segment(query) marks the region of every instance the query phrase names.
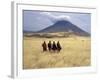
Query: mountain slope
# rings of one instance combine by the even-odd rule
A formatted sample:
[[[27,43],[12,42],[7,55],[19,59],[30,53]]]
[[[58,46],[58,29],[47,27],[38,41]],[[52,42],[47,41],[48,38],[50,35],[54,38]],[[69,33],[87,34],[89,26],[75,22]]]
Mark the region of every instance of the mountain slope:
[[[86,32],[75,25],[68,21],[63,20],[59,20],[61,21],[58,21],[52,25],[40,31],[37,32],[44,33],[48,33],[61,32],[72,32],[74,34],[82,36],[87,36],[91,35],[87,32]]]

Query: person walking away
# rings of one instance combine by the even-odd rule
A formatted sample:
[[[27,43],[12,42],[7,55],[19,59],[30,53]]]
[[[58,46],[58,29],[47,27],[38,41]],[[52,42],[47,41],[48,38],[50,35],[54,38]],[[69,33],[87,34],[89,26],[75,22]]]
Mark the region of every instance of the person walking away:
[[[47,51],[47,45],[45,41],[44,41],[42,45],[43,49],[43,53],[45,51]]]
[[[57,49],[57,45],[56,47],[55,41],[53,41],[52,50],[55,52]]]
[[[60,44],[58,40],[57,45],[57,50],[59,53],[61,49],[62,49]]]
[[[51,41],[49,41],[48,46],[48,50],[51,51],[52,50],[52,46]]]

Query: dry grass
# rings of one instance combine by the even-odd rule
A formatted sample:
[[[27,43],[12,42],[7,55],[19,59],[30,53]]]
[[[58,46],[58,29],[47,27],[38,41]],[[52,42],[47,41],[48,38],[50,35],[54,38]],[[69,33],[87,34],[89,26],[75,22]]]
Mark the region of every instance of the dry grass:
[[[89,51],[91,51],[90,48],[91,50],[90,45],[91,47],[90,43],[91,45],[90,37],[77,37],[61,38],[42,38],[28,37],[24,37],[24,51],[23,55],[24,53],[23,60],[23,69],[28,69],[43,68],[48,68],[63,67],[73,67],[78,66],[76,67],[83,66],[89,66],[91,62],[90,61],[91,52]],[[47,51],[48,52],[43,52],[42,49],[41,45],[43,42],[44,41],[48,42],[49,40],[54,41],[52,40],[57,41],[59,40],[62,46],[62,49],[60,53],[55,52],[57,53],[55,53],[51,52],[51,53]]]

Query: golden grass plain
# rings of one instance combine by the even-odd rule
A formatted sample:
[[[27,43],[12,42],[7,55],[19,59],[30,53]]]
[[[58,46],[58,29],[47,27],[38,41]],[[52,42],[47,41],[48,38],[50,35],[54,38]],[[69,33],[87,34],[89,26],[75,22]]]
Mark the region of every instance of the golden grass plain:
[[[33,69],[48,68],[53,68],[68,67],[77,67],[86,66],[90,66],[91,62],[91,41],[90,37],[86,37],[72,36],[73,37],[61,38],[44,38],[28,37],[24,37],[23,44],[23,69]],[[51,41],[55,41],[57,42],[59,40],[62,47],[62,49],[59,53],[57,52],[53,53],[55,52],[48,52],[50,51],[44,52],[42,50],[42,46],[40,45],[44,42],[42,41],[46,41],[47,44],[49,40]]]

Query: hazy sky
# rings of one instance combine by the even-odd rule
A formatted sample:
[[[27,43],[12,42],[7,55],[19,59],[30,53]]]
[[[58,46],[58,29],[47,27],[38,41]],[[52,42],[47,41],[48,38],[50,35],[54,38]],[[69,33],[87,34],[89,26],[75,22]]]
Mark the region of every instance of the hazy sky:
[[[71,22],[79,27],[84,30],[90,33],[91,31],[91,14],[87,13],[74,13],[76,12],[72,13],[60,12],[53,12],[39,11],[24,10],[23,13],[23,29],[26,31],[38,31],[43,29],[55,23],[56,21],[61,20],[67,20]]]

